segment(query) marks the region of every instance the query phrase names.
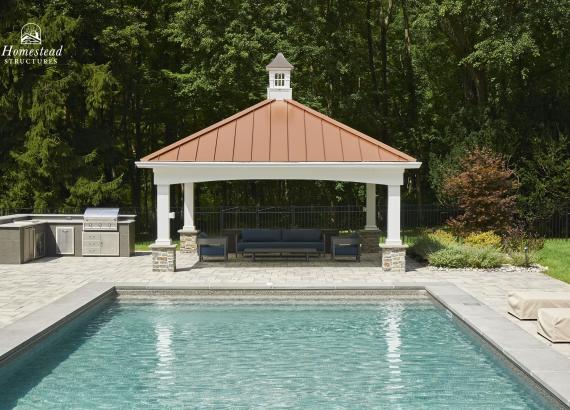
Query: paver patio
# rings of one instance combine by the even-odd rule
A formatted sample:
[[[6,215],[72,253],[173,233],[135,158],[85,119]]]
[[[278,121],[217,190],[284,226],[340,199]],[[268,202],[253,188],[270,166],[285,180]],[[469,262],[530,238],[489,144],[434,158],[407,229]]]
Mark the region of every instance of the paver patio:
[[[305,286],[380,285],[388,283],[450,282],[477,298],[559,352],[570,358],[570,344],[552,344],[536,334],[536,323],[532,321],[521,322],[507,314],[507,293],[512,290],[570,291],[570,285],[552,278],[542,273],[527,270],[510,272],[500,271],[435,271],[408,260],[408,271],[404,273],[384,272],[380,267],[380,257],[375,255],[363,255],[362,263],[338,261],[333,262],[326,258],[313,259],[308,263],[303,260],[267,260],[252,262],[248,259],[231,259],[227,262],[198,262],[197,257],[181,254],[177,254],[177,272],[156,273],[151,271],[151,254],[146,252],[138,252],[136,256],[129,258],[100,257],[96,258],[69,257],[47,258],[21,265],[0,265],[0,327],[4,327],[89,282],[100,281],[121,284],[149,284],[158,285],[169,284],[195,286],[230,286],[234,285],[277,286]]]

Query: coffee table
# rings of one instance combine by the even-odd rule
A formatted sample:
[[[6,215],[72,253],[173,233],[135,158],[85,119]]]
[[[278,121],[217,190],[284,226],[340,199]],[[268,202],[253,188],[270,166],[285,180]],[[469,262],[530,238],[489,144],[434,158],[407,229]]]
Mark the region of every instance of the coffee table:
[[[252,255],[252,261],[256,261],[256,255],[262,255],[279,254],[281,257],[283,254],[300,255],[304,255],[307,261],[309,261],[309,256],[314,255],[318,255],[318,250],[315,248],[247,248],[242,252],[247,253]]]

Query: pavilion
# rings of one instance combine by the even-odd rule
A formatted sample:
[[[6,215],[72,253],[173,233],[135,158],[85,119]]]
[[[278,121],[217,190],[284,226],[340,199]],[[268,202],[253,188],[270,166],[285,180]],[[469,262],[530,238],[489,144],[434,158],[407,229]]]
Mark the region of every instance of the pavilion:
[[[157,239],[152,247],[153,257],[153,269],[175,271],[176,247],[172,245],[170,229],[170,185],[183,183],[184,201],[184,225],[180,231],[182,252],[194,252],[197,232],[194,221],[194,184],[201,182],[227,180],[327,180],[366,183],[366,225],[360,233],[363,238],[363,252],[378,252],[379,232],[376,222],[376,185],[387,185],[387,238],[382,246],[382,265],[386,270],[405,270],[405,249],[400,236],[400,194],[405,169],[418,169],[422,164],[412,157],[308,107],[292,99],[291,76],[292,66],[280,52],[266,68],[269,74],[267,99],[153,153],[136,162],[138,168],[152,168],[157,191]]]

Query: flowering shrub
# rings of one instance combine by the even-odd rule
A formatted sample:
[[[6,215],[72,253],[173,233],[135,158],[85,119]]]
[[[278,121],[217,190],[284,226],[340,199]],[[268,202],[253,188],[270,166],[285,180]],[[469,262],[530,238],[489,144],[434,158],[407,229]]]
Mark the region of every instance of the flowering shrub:
[[[490,247],[498,249],[501,245],[502,240],[500,236],[491,231],[486,231],[488,232],[474,233],[469,234],[464,240],[464,243],[469,246],[478,247]]]
[[[456,243],[456,238],[450,232],[440,229],[439,229],[429,235],[432,239],[442,244],[443,245],[450,245],[454,243]]]

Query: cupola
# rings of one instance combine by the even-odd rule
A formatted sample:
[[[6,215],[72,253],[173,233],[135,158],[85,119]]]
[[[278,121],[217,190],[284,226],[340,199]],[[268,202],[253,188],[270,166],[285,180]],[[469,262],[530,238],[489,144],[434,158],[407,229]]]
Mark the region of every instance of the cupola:
[[[292,99],[292,91],[290,84],[291,71],[294,67],[286,59],[282,53],[278,53],[275,57],[266,67],[266,69],[269,75],[269,85],[267,89],[267,98],[277,100]]]

